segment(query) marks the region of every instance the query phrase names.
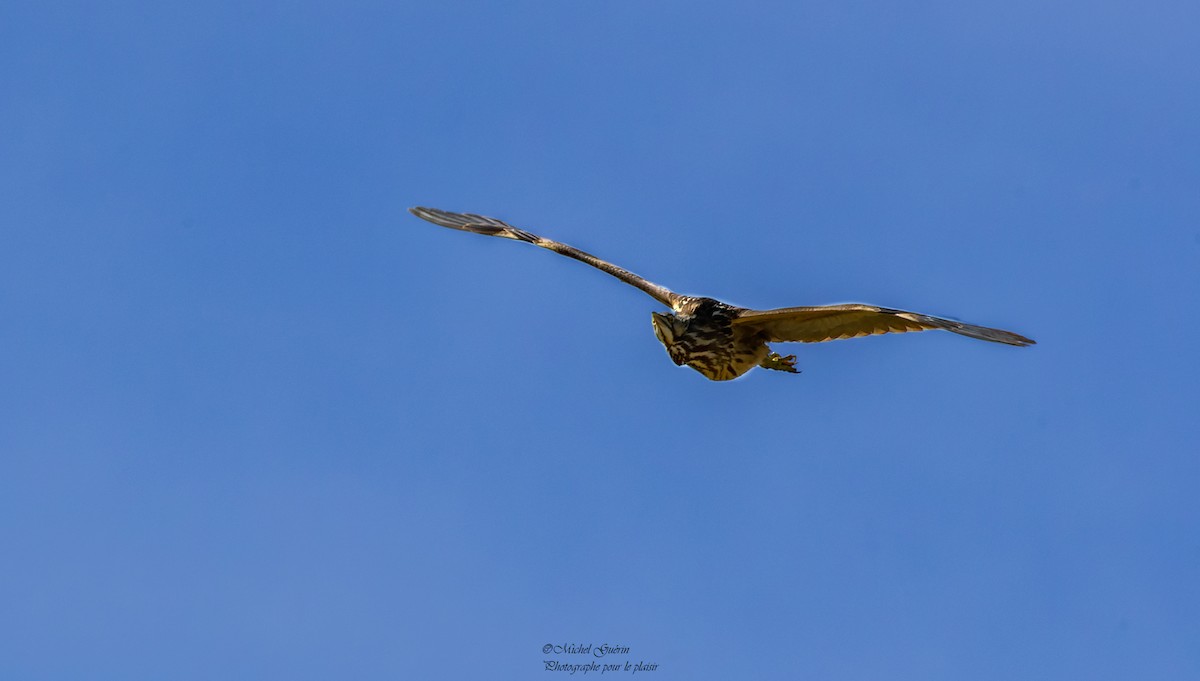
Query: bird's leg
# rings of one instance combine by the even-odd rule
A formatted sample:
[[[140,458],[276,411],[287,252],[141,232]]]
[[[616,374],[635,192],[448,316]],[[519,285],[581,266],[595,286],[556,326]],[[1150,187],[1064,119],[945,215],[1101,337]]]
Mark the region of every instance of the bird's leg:
[[[770,352],[767,357],[760,362],[759,366],[766,369],[777,370],[792,373],[800,373],[799,369],[795,368],[795,355],[782,356],[774,352]]]

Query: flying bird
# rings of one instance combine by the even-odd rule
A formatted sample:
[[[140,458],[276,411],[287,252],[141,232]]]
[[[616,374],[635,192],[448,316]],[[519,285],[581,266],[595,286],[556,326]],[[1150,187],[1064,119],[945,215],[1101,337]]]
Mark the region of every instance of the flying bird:
[[[672,310],[666,313],[652,312],[654,332],[675,364],[688,366],[714,381],[725,381],[739,377],[755,367],[798,374],[794,355],[782,356],[769,348],[768,343],[793,342],[811,343],[878,334],[942,329],[972,338],[1016,346],[1031,346],[1035,341],[1015,333],[902,310],[862,304],[848,304],[756,310],[733,306],[712,298],[678,294],[615,265],[565,244],[541,237],[493,218],[475,214],[450,212],[426,207],[414,207],[409,210],[416,216],[443,227],[529,243],[580,261],[599,269],[644,292]]]

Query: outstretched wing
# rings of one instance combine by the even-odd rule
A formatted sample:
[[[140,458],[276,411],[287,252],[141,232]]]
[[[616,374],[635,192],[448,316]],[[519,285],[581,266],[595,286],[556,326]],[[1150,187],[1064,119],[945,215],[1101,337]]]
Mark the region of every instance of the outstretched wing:
[[[663,304],[673,308],[679,296],[665,287],[655,284],[631,272],[568,245],[540,237],[531,233],[514,227],[497,219],[475,214],[457,213],[424,207],[414,207],[409,210],[415,216],[444,227],[491,236],[496,236],[530,243],[591,265],[645,292]]]
[[[906,311],[860,304],[846,304],[829,306],[797,307],[761,311],[748,309],[732,322],[734,326],[759,331],[771,342],[817,342],[879,334],[942,329],[973,338],[1018,346],[1033,345],[1035,341],[1015,333]]]

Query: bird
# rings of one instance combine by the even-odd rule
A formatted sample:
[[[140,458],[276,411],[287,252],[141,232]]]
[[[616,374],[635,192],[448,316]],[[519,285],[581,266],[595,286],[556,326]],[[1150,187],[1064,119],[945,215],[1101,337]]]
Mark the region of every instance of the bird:
[[[813,343],[871,335],[941,329],[971,338],[1022,347],[1036,342],[1017,333],[909,311],[857,303],[758,310],[735,306],[710,297],[679,294],[609,262],[568,245],[533,234],[498,219],[477,214],[452,212],[428,207],[409,208],[414,216],[446,228],[528,243],[585,263],[641,290],[671,310],[667,312],[651,312],[654,333],[676,365],[690,367],[712,381],[727,381],[740,377],[756,367],[789,373],[799,373],[794,355],[784,356],[770,349],[769,344],[787,342]]]

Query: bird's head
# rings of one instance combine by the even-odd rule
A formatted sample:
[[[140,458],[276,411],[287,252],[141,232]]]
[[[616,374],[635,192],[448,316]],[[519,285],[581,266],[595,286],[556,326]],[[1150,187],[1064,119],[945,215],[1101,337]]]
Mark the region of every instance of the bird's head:
[[[671,313],[662,313],[652,312],[652,321],[656,337],[666,348],[670,357],[675,364],[682,365],[687,361],[687,350],[677,342],[686,333],[687,327],[686,323]]]

